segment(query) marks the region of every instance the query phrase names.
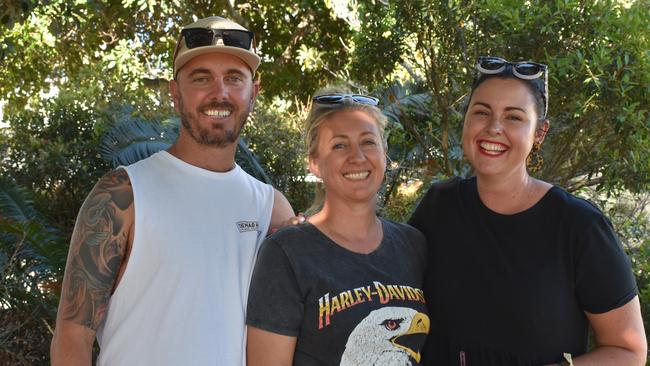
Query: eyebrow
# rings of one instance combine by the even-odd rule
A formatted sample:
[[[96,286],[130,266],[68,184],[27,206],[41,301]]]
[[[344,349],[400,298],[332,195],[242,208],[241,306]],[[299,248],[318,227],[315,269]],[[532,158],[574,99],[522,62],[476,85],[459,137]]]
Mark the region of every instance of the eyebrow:
[[[188,77],[191,77],[197,74],[203,74],[201,73],[209,74],[210,72],[208,69],[204,68],[199,68],[192,70],[188,75]]]
[[[243,76],[247,76],[246,73],[245,73],[238,69],[228,69],[226,72],[226,74],[237,74]]]
[[[523,109],[518,107],[510,106],[505,108],[506,111],[515,110],[520,111],[524,113],[526,113],[527,112]],[[479,102],[474,102],[473,105],[480,105],[490,109],[492,109],[492,107],[487,103],[482,102],[478,101]]]
[[[347,135],[342,134],[338,134],[333,136],[332,136],[331,140],[335,139],[336,138],[344,138],[346,139],[350,137]],[[374,133],[370,131],[365,131],[361,133],[361,136],[372,135],[374,135]]]

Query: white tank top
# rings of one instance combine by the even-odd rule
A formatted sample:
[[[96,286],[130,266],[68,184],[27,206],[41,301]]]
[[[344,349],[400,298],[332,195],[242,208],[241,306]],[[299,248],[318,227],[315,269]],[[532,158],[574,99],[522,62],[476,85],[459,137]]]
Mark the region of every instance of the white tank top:
[[[109,303],[105,322],[97,333],[100,350],[98,365],[114,366],[175,365],[245,365],[245,313],[249,282],[258,248],[269,227],[273,202],[273,188],[253,178],[238,166],[229,172],[217,173],[205,170],[186,163],[165,151],[161,151],[144,160],[126,167],[133,188],[135,213],[134,240],[126,270]]]

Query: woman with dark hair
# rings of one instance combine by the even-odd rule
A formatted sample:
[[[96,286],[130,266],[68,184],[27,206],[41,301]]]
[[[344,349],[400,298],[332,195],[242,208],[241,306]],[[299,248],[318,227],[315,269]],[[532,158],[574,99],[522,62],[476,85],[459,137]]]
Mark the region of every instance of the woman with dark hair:
[[[247,311],[248,341],[247,351],[248,365],[276,366],[281,365],[420,365],[420,348],[430,328],[421,286],[424,273],[425,241],[421,233],[410,226],[378,218],[376,214],[376,195],[382,183],[386,166],[386,147],[384,137],[386,118],[377,107],[377,98],[329,89],[316,94],[306,123],[309,170],[323,182],[324,200],[319,211],[310,217],[306,223],[281,229],[262,244],[251,282]]]
[[[457,178],[432,185],[408,222],[424,233],[428,243],[428,269],[424,288],[431,319],[431,330],[424,352],[424,363],[430,365],[543,365],[547,364],[604,365],[644,365],[647,347],[635,281],[627,258],[608,219],[592,204],[546,182],[532,177],[527,167],[533,168],[541,162],[539,149],[549,129],[547,80],[549,71],[546,65],[532,62],[511,62],[495,57],[481,57],[477,64],[478,75],[472,88],[464,120],[462,139],[464,153],[474,169],[475,177],[464,179]],[[596,347],[588,353],[588,327],[593,329]]]

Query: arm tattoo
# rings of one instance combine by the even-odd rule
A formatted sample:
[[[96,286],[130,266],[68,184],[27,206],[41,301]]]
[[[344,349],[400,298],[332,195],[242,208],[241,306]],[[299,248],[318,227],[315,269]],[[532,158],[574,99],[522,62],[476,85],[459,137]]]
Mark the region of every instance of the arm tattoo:
[[[127,173],[121,169],[109,173],[100,179],[83,204],[79,213],[71,241],[62,288],[61,303],[59,309],[61,319],[73,321],[94,330],[103,322],[107,305],[119,271],[126,254],[130,225],[125,225],[125,217],[133,202],[133,193]]]

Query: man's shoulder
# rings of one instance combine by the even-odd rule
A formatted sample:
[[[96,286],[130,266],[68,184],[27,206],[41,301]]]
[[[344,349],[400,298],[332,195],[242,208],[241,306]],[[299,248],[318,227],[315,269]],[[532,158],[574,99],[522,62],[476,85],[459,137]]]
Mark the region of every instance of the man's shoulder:
[[[92,194],[99,189],[100,190],[110,189],[112,190],[118,187],[122,189],[132,193],[132,188],[129,175],[127,171],[123,167],[119,167],[104,174],[97,182],[91,193]]]
[[[257,177],[254,176],[240,166],[238,164],[235,169],[239,169],[241,174],[238,174],[238,177],[251,183],[252,184],[263,187],[271,187],[273,186],[269,183],[263,181]]]

